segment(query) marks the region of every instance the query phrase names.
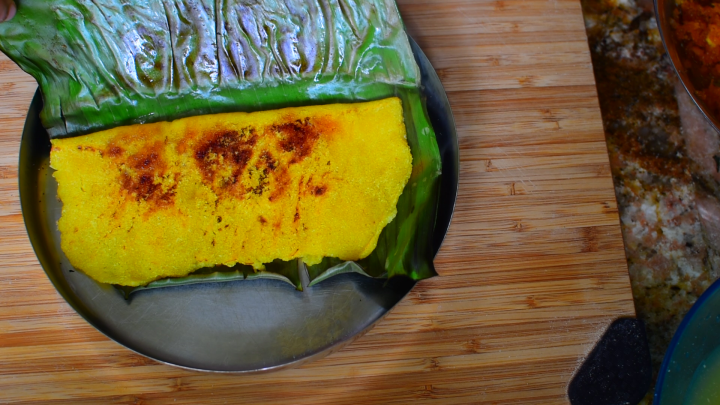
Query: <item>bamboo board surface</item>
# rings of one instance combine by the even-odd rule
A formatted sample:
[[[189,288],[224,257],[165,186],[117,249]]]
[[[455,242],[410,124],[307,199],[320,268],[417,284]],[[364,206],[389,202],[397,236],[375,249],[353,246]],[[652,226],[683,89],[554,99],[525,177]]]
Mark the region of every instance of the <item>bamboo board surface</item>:
[[[37,84],[0,53],[0,403],[171,403],[175,404],[268,402],[308,404],[405,403],[415,402],[512,404],[567,403],[566,388],[575,370],[611,321],[622,316],[635,316],[595,85],[580,5],[576,0],[400,0],[400,9],[410,33],[425,51],[446,86],[457,123],[461,149],[460,192],[452,226],[435,264],[441,276],[421,282],[374,330],[337,353],[295,369],[259,375],[202,374],[159,364],[111,342],[80,318],[55,291],[39,265],[25,233],[18,197],[17,166],[20,136],[26,112]]]

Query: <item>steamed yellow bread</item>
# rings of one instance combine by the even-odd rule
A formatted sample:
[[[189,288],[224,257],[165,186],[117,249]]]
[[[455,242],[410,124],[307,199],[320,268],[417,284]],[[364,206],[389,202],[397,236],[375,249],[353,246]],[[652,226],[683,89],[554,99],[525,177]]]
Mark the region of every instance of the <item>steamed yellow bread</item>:
[[[198,269],[218,265],[248,264],[258,269],[278,258],[287,261],[301,257],[308,264],[318,263],[324,256],[356,261],[369,255],[375,248],[382,229],[396,216],[396,205],[412,171],[412,157],[406,138],[401,102],[397,97],[372,102],[303,107],[251,113],[231,113],[191,117],[174,121],[120,127],[84,136],[52,140],[51,162],[63,207],[58,226],[61,233],[61,248],[74,266],[99,282],[138,287],[160,278],[185,276]]]

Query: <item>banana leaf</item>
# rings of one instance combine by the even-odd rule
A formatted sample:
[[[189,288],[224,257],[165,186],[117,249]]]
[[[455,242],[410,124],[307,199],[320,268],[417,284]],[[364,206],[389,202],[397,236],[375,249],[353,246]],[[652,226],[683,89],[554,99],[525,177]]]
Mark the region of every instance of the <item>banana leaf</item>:
[[[0,24],[0,49],[38,81],[45,101],[40,118],[51,137],[78,135],[121,125],[177,119],[187,116],[232,111],[252,111],[346,100],[376,99],[393,93],[395,87],[416,88],[420,77],[397,7],[391,0],[21,0],[13,20]]]
[[[245,265],[237,265],[232,267],[222,266],[200,269],[185,277],[177,278],[168,278],[154,281],[144,286],[136,287],[123,286],[115,285],[114,287],[121,291],[128,300],[131,293],[138,291],[168,287],[197,284],[202,283],[223,282],[243,280],[271,279],[288,283],[297,289],[302,290],[299,267],[303,264],[299,261],[286,262],[277,260],[272,263],[266,265],[266,271],[262,271],[256,272],[251,266]]]
[[[420,74],[394,0],[21,0],[15,18],[0,25],[0,49],[39,82],[45,104],[40,117],[51,138],[80,135],[122,125],[170,120],[196,115],[233,111],[255,111],[294,106],[372,100],[397,95],[403,102],[408,141],[413,157],[413,172],[397,204],[398,215],[381,233],[376,250],[368,257],[353,263],[331,258],[311,267],[294,261],[267,264],[265,272],[255,273],[248,267],[202,269],[186,277],[159,280],[135,289],[122,288],[126,292],[177,285],[267,277],[282,278],[301,289],[299,271],[306,271],[312,285],[336,274],[351,271],[377,278],[403,275],[419,280],[435,275],[431,244],[440,180],[440,154],[419,90]]]

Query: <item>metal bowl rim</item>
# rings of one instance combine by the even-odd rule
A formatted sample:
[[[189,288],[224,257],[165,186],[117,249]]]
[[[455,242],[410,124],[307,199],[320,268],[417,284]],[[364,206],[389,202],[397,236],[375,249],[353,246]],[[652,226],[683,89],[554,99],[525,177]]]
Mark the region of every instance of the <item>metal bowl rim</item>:
[[[710,123],[715,131],[720,132],[720,120],[712,115],[707,109],[703,101],[698,99],[692,90],[695,90],[694,85],[684,78],[678,66],[682,67],[682,62],[679,58],[679,54],[676,49],[675,42],[672,41],[673,48],[668,44],[671,40],[668,36],[672,35],[672,32],[665,33],[663,26],[666,20],[661,18],[661,15],[666,16],[665,12],[660,13],[659,1],[664,3],[668,0],[653,0],[655,15],[657,22],[658,31],[660,32],[661,39],[666,52],[671,62],[671,64],[683,87],[708,123]]]

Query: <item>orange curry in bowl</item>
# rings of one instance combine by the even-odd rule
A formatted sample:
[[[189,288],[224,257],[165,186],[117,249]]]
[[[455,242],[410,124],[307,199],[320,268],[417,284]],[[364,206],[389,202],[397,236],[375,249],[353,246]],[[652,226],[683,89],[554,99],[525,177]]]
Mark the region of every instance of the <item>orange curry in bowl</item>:
[[[691,80],[697,89],[696,95],[705,102],[709,110],[716,116],[720,116],[720,3],[697,0],[678,0],[671,23],[680,46],[679,51],[683,58],[683,67],[687,69]]]

